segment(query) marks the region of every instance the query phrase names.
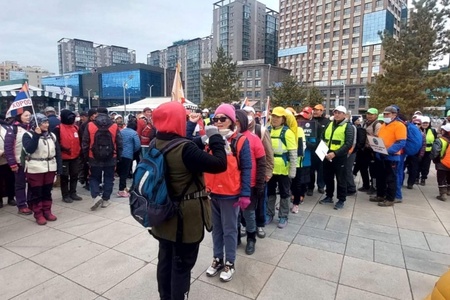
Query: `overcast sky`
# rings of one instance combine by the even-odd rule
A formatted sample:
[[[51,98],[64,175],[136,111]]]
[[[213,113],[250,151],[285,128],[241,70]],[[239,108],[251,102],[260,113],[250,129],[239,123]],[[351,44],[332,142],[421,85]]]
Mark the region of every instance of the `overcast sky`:
[[[100,44],[123,46],[137,51],[137,62],[146,63],[147,54],[152,51],[166,48],[171,45],[173,41],[207,36],[211,34],[213,4],[216,0],[68,0],[35,0],[31,1],[19,0],[12,1],[0,0],[1,21],[0,36],[0,62],[7,60],[16,61],[22,66],[31,65],[40,66],[54,73],[58,73],[58,64],[57,41],[63,38],[77,38],[91,41]],[[268,7],[277,11],[279,7],[279,0],[259,0]]]

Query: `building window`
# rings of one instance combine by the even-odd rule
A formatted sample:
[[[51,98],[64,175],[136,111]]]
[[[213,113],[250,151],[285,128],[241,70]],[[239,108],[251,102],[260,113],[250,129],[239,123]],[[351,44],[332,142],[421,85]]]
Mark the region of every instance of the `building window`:
[[[360,21],[361,17],[359,16],[355,16],[353,20],[353,23],[360,23]]]
[[[350,73],[351,71],[351,75],[357,75],[357,69],[355,68],[351,68]]]
[[[344,15],[349,15],[351,13],[351,9],[350,8],[346,8],[345,10],[344,8]]]
[[[380,55],[374,55],[373,58],[373,62],[379,62],[380,60]]]
[[[261,97],[261,92],[259,91],[255,91],[255,99],[260,99]]]
[[[365,10],[368,10],[372,8],[372,2],[368,2],[370,3],[366,3],[364,7]]]
[[[341,76],[346,76],[347,74],[347,69],[343,69],[342,71],[341,69]]]
[[[255,70],[255,78],[260,78],[261,76],[261,71],[259,70]]]
[[[349,91],[349,97],[355,97],[356,95],[356,89],[354,88],[350,88]]]
[[[358,58],[352,58],[351,60],[351,64],[358,64]]]
[[[361,62],[362,63],[368,63],[369,61],[369,57],[365,56],[367,57],[362,57]]]
[[[247,80],[247,84],[246,82],[247,86],[248,87],[253,87],[253,80]]]
[[[261,87],[261,80],[255,80],[255,87]]]
[[[253,92],[251,91],[247,91],[246,93],[246,97],[252,98],[253,96]]]
[[[244,82],[245,81],[241,80],[239,82],[239,87],[243,87],[244,86]]]
[[[252,70],[247,70],[247,77],[252,77],[253,75],[253,74]]]
[[[332,55],[333,57],[337,57],[339,55],[339,51],[335,50],[336,51],[332,51]]]
[[[343,35],[348,35],[350,33],[350,29],[348,28],[344,29],[343,30]]]
[[[342,59],[341,61],[341,65],[347,65],[348,61],[347,59]]]
[[[353,30],[353,34],[357,34],[360,33],[360,27],[358,26],[356,27],[354,27]]]
[[[359,42],[359,37],[356,37],[352,38],[352,44],[358,44]]]
[[[368,72],[368,68],[366,67],[361,67],[361,74],[367,74]]]

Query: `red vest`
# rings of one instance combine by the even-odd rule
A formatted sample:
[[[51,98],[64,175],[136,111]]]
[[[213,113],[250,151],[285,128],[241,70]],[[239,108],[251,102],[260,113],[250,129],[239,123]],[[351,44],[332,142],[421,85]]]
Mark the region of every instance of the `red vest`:
[[[95,133],[96,133],[98,129],[97,125],[93,122],[89,122],[88,125],[87,129],[89,133],[90,140],[89,151],[89,156],[90,158],[94,158],[92,151],[92,148],[94,143]],[[116,136],[118,131],[118,127],[116,123],[113,123],[108,129],[111,134],[114,146],[114,152],[113,157],[117,157],[117,153]]]
[[[62,147],[66,149],[70,149],[70,154],[66,153],[65,151],[61,151],[61,155],[63,160],[68,160],[78,158],[80,154],[81,150],[80,140],[78,132],[78,127],[74,125],[59,124],[60,132],[60,143]]]

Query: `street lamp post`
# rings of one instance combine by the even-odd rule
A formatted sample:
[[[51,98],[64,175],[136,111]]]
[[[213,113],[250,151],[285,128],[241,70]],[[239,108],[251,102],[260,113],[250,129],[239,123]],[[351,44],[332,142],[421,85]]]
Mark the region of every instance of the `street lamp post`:
[[[88,108],[91,109],[91,99],[90,92],[93,90],[91,89],[87,89],[88,93]]]
[[[133,80],[133,75],[130,75],[127,80],[126,79],[123,83],[123,89],[124,105],[124,115],[126,115],[126,94],[127,84],[132,78]]]
[[[151,99],[152,95],[152,88],[154,85],[147,84],[149,87],[149,96]]]

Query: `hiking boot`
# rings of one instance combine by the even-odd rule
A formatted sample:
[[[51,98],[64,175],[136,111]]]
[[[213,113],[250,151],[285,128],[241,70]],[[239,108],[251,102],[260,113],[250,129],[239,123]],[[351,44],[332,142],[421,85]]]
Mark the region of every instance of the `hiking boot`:
[[[14,198],[8,198],[7,204],[10,206],[16,206],[17,204]]]
[[[229,262],[227,261],[223,270],[220,274],[220,280],[226,282],[231,281],[234,273],[235,273],[234,263]]]
[[[102,204],[103,200],[101,197],[102,196],[98,196],[92,200],[92,204],[91,209],[93,211],[95,210]]]
[[[324,188],[318,188],[318,192],[321,194],[324,194],[325,192]]]
[[[247,235],[246,228],[243,226],[241,226],[240,229],[240,235],[241,237],[245,237]]]
[[[448,199],[446,198],[448,189],[447,187],[440,187],[439,190],[440,195],[436,197],[438,200],[445,201]]]
[[[313,189],[308,189],[306,193],[307,196],[313,196]]]
[[[415,184],[418,185],[419,185],[419,179],[418,177],[415,181]]]
[[[278,228],[282,229],[286,227],[288,222],[288,219],[285,217],[281,217],[279,220],[279,222],[277,226]]]
[[[298,214],[299,210],[299,205],[293,205],[291,212],[295,214]]]
[[[25,215],[31,215],[33,212],[27,207],[23,207],[25,208],[19,208],[18,213],[18,214]]]
[[[425,186],[426,184],[426,180],[425,179],[421,179],[420,184],[421,186]]]
[[[40,225],[46,225],[47,223],[47,222],[46,218],[42,215],[40,216],[35,217],[36,221],[37,224]]]
[[[206,275],[209,277],[213,277],[217,275],[224,267],[223,260],[218,258],[214,258],[212,263],[210,267],[206,270]]]
[[[83,200],[84,199],[75,193],[73,194],[71,194],[70,197],[72,200],[79,201]]]
[[[261,239],[265,238],[266,234],[263,227],[257,227],[257,234],[258,238],[262,238]]]
[[[109,200],[103,200],[101,206],[103,208],[104,208],[108,207],[111,203],[111,201]]]
[[[378,206],[385,207],[394,206],[394,201],[389,201],[385,200],[383,201],[378,203]]]
[[[372,202],[381,202],[385,201],[384,197],[377,196],[373,196],[369,198],[369,201]]]
[[[62,199],[63,202],[68,203],[73,203],[73,200],[68,196],[64,196]]]
[[[248,255],[252,255],[255,251],[256,236],[256,232],[247,232],[247,242],[245,252]]]
[[[413,185],[407,185],[407,189],[413,189]]]
[[[336,210],[345,208],[344,207],[344,201],[340,200],[335,204],[334,209]]]
[[[332,198],[327,196],[328,197],[326,197],[323,199],[319,201],[319,204],[332,204],[334,203]]]
[[[357,189],[357,191],[362,192],[369,192],[370,188],[369,187],[365,188],[367,187],[359,187],[361,188]]]

